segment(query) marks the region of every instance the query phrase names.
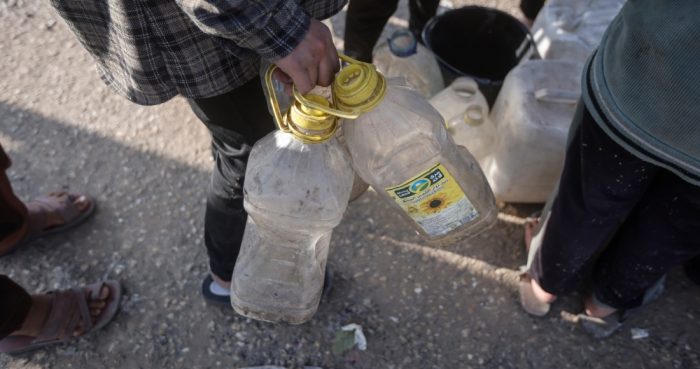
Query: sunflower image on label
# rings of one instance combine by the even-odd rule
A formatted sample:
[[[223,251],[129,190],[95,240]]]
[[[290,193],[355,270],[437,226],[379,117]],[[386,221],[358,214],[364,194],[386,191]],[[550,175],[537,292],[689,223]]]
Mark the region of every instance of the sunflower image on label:
[[[457,182],[442,164],[438,163],[427,171],[399,185],[385,189],[404,211],[431,237],[442,236],[463,225],[477,218],[479,214],[467,197]]]

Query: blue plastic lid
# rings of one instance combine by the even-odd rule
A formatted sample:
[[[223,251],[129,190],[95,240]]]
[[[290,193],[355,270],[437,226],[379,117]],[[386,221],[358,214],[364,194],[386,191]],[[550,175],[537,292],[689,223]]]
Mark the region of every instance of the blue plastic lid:
[[[410,31],[406,30],[400,30],[395,32],[389,37],[388,42],[389,48],[392,53],[393,54],[398,57],[407,57],[412,55],[417,52],[417,41],[414,35]]]

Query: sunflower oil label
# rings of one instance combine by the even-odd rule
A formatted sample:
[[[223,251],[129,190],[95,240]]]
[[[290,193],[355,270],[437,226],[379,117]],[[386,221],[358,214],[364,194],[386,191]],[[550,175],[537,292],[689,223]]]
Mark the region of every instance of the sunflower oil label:
[[[438,163],[429,170],[400,185],[385,189],[389,194],[399,205],[428,235],[433,237],[444,235],[478,217],[478,213],[462,190],[457,182],[442,164]]]

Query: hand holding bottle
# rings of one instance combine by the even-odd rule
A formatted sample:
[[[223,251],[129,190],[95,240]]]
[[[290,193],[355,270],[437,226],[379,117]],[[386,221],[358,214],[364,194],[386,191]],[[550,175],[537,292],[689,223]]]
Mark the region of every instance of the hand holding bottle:
[[[317,85],[327,87],[333,82],[334,76],[339,70],[340,66],[336,49],[334,45],[330,31],[323,23],[311,18],[309,29],[303,39],[291,53],[275,63],[279,68],[275,75],[276,79],[288,85],[286,90],[291,89],[292,82],[301,93],[306,94]]]

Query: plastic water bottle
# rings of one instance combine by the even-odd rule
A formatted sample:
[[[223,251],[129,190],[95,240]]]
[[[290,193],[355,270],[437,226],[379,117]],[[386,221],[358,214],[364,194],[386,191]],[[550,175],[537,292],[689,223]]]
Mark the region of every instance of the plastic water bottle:
[[[425,97],[429,98],[444,88],[444,83],[438,63],[431,51],[418,43],[413,33],[407,30],[400,30],[393,33],[386,42],[378,45],[373,54],[373,62],[379,71],[388,77],[402,77],[406,79],[407,83]]]
[[[448,131],[452,136],[456,144],[466,147],[473,156],[481,163],[493,150],[492,146],[495,134],[495,129],[489,118],[489,108],[486,99],[479,89],[476,81],[469,77],[458,77],[451,85],[431,98],[430,102],[445,120]]]
[[[254,145],[249,158],[244,187],[244,207],[249,214],[239,256],[234,269],[231,286],[231,303],[236,312],[250,318],[267,321],[300,324],[310,319],[317,309],[322,293],[326,263],[332,231],[340,222],[349,200],[354,174],[347,152],[334,137],[338,122],[337,118],[305,106],[295,99],[285,116],[280,113],[274,93],[270,91],[275,117],[281,129],[269,134]],[[319,95],[307,95],[307,99],[321,105],[329,106],[329,101]],[[266,79],[271,83],[271,69]]]
[[[409,87],[387,81],[372,65],[342,57],[351,64],[343,68],[335,79],[333,90],[339,109],[360,116],[353,120],[346,119],[343,124],[344,136],[356,172],[377,191],[380,197],[403,215],[423,237],[435,244],[449,243],[469,237],[493,224],[497,215],[495,200],[482,171],[470,155],[465,156],[448,134],[441,116],[424,97]]]

